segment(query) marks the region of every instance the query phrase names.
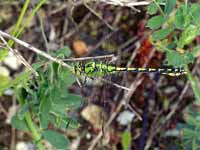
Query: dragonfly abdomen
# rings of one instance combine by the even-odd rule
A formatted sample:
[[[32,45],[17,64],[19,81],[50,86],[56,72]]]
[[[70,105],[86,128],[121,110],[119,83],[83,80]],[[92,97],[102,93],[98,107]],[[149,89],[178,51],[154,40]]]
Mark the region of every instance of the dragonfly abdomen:
[[[173,67],[166,68],[168,67],[164,68],[123,68],[117,67],[116,70],[119,71],[126,71],[138,73],[142,72],[145,73],[157,73],[164,74],[172,76],[177,76],[188,73],[182,68],[171,68]]]
[[[75,65],[74,66],[74,72],[77,74],[84,74],[88,76],[103,76],[111,74],[114,74],[118,72],[125,71],[139,73],[139,72],[148,73],[157,73],[164,74],[172,76],[177,76],[182,75],[188,73],[182,68],[175,68],[171,67],[159,68],[134,68],[118,67],[111,65],[105,64],[101,62],[97,63],[98,62],[87,62],[89,63],[81,64],[80,63]]]

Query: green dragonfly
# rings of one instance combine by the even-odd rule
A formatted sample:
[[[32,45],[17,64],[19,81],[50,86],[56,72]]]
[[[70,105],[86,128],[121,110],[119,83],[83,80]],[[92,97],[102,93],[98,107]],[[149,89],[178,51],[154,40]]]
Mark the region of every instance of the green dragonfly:
[[[73,64],[73,68],[72,72],[78,75],[84,74],[89,77],[93,77],[95,76],[99,77],[112,74],[116,74],[120,72],[125,71],[137,73],[141,72],[144,73],[158,73],[167,75],[172,76],[178,76],[183,75],[188,73],[181,67],[172,67],[154,68],[134,68],[118,67],[114,65],[110,65],[102,62],[103,61],[97,62],[93,61],[89,61],[85,63],[78,62]]]

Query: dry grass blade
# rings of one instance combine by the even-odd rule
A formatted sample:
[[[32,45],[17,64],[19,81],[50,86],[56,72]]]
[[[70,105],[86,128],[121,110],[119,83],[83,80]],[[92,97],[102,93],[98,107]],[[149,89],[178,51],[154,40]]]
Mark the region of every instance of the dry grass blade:
[[[128,7],[141,6],[148,5],[152,2],[150,1],[140,1],[140,2],[133,0],[100,0],[100,2],[102,2],[114,5],[118,5],[124,7]]]
[[[101,56],[89,57],[76,58],[62,59],[65,61],[79,61],[88,60],[101,59],[112,58],[115,56],[112,54],[110,55],[105,55]]]
[[[12,49],[6,41],[1,35],[0,38],[5,45],[6,47],[7,48],[20,60],[22,64],[23,64],[32,72],[34,72],[32,73],[36,76],[40,76],[38,74],[31,66],[24,58],[16,49]]]

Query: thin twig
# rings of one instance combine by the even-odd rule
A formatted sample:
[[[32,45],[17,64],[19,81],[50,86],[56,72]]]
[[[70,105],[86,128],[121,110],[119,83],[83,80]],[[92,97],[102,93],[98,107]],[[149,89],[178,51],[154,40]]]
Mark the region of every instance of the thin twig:
[[[65,3],[60,6],[61,7],[56,8],[49,13],[50,16],[54,15],[59,12],[62,11],[67,8],[67,4]]]
[[[7,118],[8,117],[8,113],[4,107],[3,106],[1,102],[0,103],[0,114],[2,112],[6,117]]]
[[[65,63],[61,60],[53,57],[46,53],[34,47],[27,43],[12,36],[0,30],[0,35],[5,36],[3,37],[9,38],[13,40],[19,44],[27,48],[27,50],[30,50],[38,54],[39,55],[40,55],[50,60],[58,63],[69,69],[71,69],[71,66]]]
[[[110,30],[114,31],[117,30],[113,27],[103,19],[100,15],[95,12],[95,10],[94,10],[85,2],[83,2],[84,6],[93,14],[105,24]]]
[[[114,33],[115,33],[119,30],[115,30],[117,31],[114,31],[108,34],[104,37],[101,39],[100,40],[94,47],[89,48],[89,50],[87,50],[91,53],[100,47],[104,42],[112,37]]]
[[[79,31],[79,27],[80,29],[87,21],[91,16],[91,13],[88,13],[81,21],[81,23],[73,30],[66,34],[61,38],[60,37],[59,42],[61,42],[66,39],[68,39],[74,34],[78,31]]]
[[[128,46],[129,44],[133,43],[138,40],[138,37],[136,36],[134,36],[128,40],[121,45],[119,46],[118,50],[121,50]]]
[[[36,76],[40,76],[38,74],[31,66],[24,58],[16,49],[13,49],[11,48],[3,37],[4,36],[0,36],[0,38],[6,46],[16,57],[17,58],[21,61],[21,63],[25,65],[31,72],[34,72],[32,73]]]
[[[119,6],[124,7],[128,7],[133,8],[135,6],[144,6],[148,5],[153,1],[143,1],[137,2],[132,0],[126,1],[128,0],[85,0],[88,2],[92,2],[92,1],[96,2],[96,1],[104,3],[111,5]],[[77,6],[82,5],[84,2],[84,0],[80,0],[78,1],[73,5]]]
[[[107,83],[121,89],[128,91],[132,90],[131,89],[118,84],[111,82],[113,81],[106,80],[102,78],[100,78],[101,81],[105,83]]]
[[[129,1],[125,0],[100,0],[100,2],[103,2],[109,4],[116,5],[124,7],[127,7],[140,6],[148,5],[152,2],[150,1],[142,1],[138,2],[130,0]]]
[[[87,60],[100,59],[112,58],[115,56],[112,54],[110,55],[96,56],[92,57],[88,57],[76,58],[63,59],[63,61],[82,61]]]

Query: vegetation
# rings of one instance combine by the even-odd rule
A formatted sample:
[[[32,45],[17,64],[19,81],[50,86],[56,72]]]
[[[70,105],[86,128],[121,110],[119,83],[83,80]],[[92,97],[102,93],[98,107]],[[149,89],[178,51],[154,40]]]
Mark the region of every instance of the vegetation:
[[[200,146],[199,132],[199,111],[200,95],[198,73],[199,59],[200,13],[200,4],[196,2],[169,0],[154,0],[147,5],[143,5],[138,8],[145,11],[140,12],[146,22],[145,29],[141,23],[141,17],[132,18],[130,11],[137,9],[122,0],[121,6],[114,2],[91,2],[55,1],[55,5],[51,5],[51,1],[41,0],[34,4],[27,0],[23,3],[15,2],[21,6],[13,8],[20,9],[17,21],[11,17],[12,22],[16,22],[8,37],[1,33],[12,24],[4,18],[0,16],[0,41],[0,75],[0,112],[8,113],[4,110],[9,108],[9,104],[1,105],[8,90],[12,90],[14,92],[6,98],[10,101],[15,97],[19,106],[16,113],[12,115],[11,126],[18,130],[30,134],[37,149],[43,150],[47,144],[43,141],[48,141],[55,149],[73,149],[74,141],[78,141],[76,149],[87,149],[91,150],[96,148],[103,149],[121,149],[125,150],[134,149],[138,150],[161,147],[168,148],[172,145],[178,149],[198,150]],[[122,68],[141,67],[158,68],[162,66],[177,68],[184,68],[187,75],[170,77],[163,74],[150,76],[149,74],[136,73],[118,74],[108,78],[103,74],[106,68],[108,73],[116,67],[94,62],[94,57],[104,53],[109,54],[110,52],[117,55],[116,65]],[[7,73],[5,60],[9,57],[9,51],[13,53],[19,61],[25,65],[24,69],[18,68],[11,73]],[[167,131],[173,129],[179,132],[175,135],[176,143],[168,142]],[[1,13],[13,5],[11,1],[0,2]],[[132,113],[123,116],[125,121],[114,120],[126,110],[131,110]],[[88,80],[93,80],[96,76],[103,76],[102,83],[90,82],[84,82]],[[81,57],[84,65],[75,64],[75,69],[68,64],[77,62],[77,56]],[[23,52],[19,50],[19,45],[34,52],[29,62],[30,52]],[[38,45],[43,51],[28,43],[29,39],[36,39]],[[138,24],[136,35],[132,32],[132,27]],[[90,47],[85,43],[90,39],[95,44]],[[84,101],[90,101],[87,105],[92,107],[87,111]],[[7,148],[6,142],[0,142],[0,147]],[[111,12],[119,10],[118,16],[114,16]],[[74,131],[79,134],[74,136],[68,131]],[[88,64],[86,56],[92,56]],[[195,94],[191,96],[189,88],[191,84],[191,91]],[[166,80],[164,84],[161,80],[161,76]],[[112,38],[108,37],[114,34],[118,35]],[[32,23],[35,28],[28,26]],[[150,36],[146,36],[146,32],[150,33]],[[96,19],[90,18],[93,14]],[[149,18],[144,18],[147,13]],[[99,68],[94,68],[97,63]],[[104,33],[112,33],[105,36]],[[141,44],[138,48],[136,43]],[[84,78],[83,82],[78,80]],[[79,143],[84,143],[84,147]],[[174,136],[170,133],[169,137]],[[64,62],[67,57],[68,61]]]

